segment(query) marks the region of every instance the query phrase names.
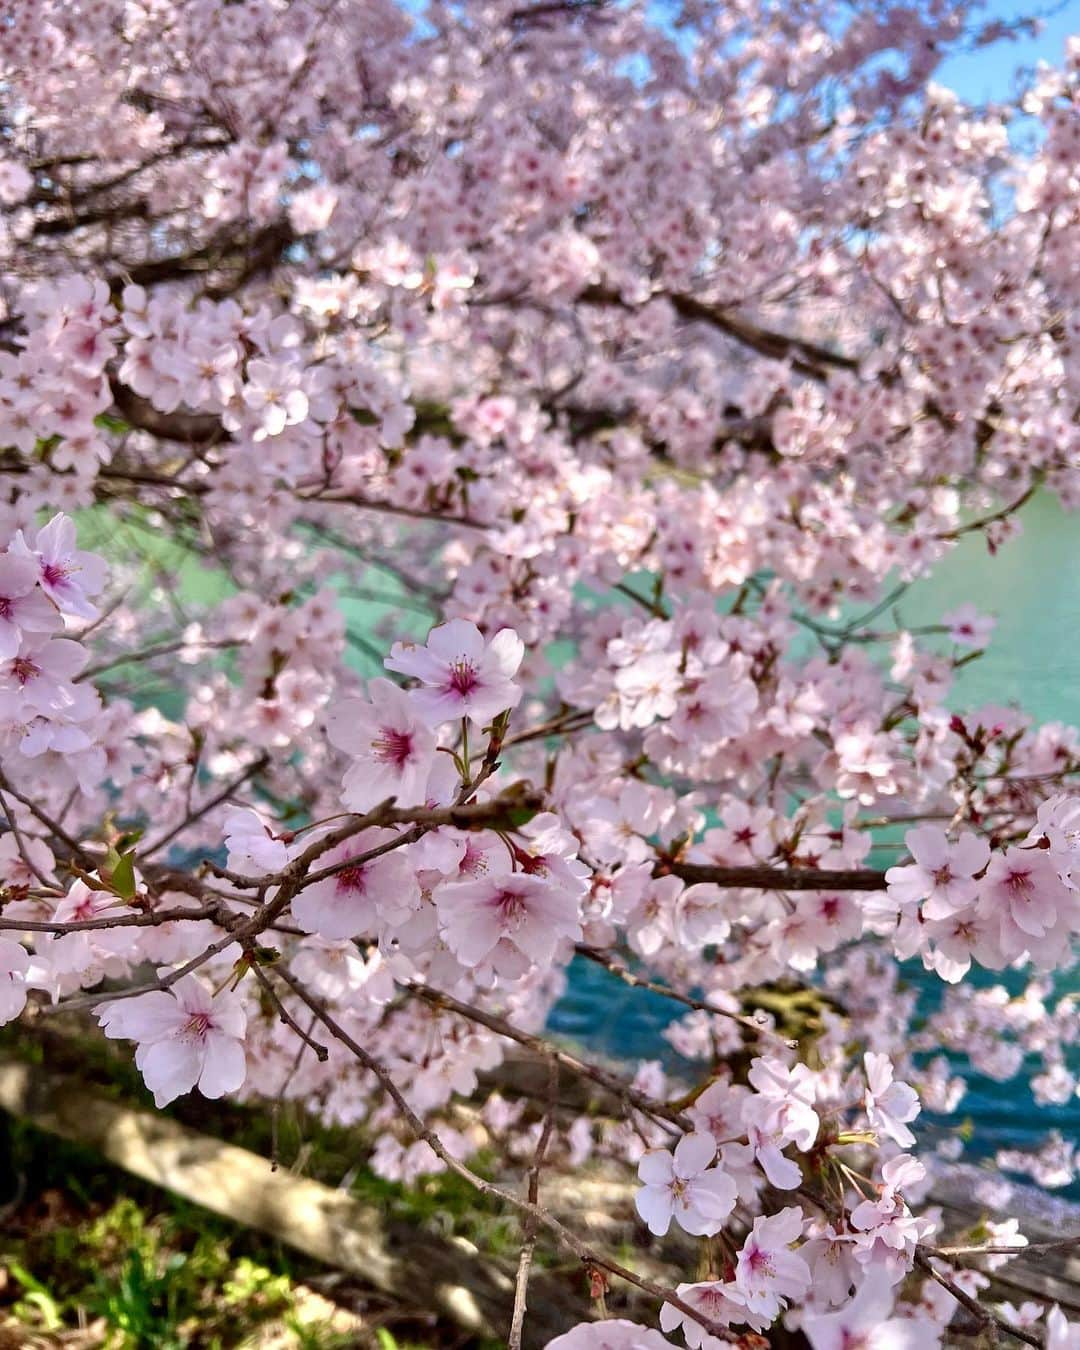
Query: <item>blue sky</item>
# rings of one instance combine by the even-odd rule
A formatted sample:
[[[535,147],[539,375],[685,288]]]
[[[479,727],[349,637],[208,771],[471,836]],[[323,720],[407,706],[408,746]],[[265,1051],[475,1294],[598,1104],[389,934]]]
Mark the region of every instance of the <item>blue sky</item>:
[[[1033,67],[1040,59],[1057,65],[1063,59],[1066,37],[1080,32],[1080,0],[1065,0],[1055,7],[1057,12],[1048,14],[1044,21],[1044,29],[1037,37],[998,43],[976,52],[953,56],[940,67],[935,77],[936,82],[952,89],[966,101],[975,103],[1003,99],[1009,95],[1015,70],[1020,67]],[[1036,12],[1036,4],[1015,0],[989,0],[981,14],[986,19],[998,18],[1010,21],[1022,14]],[[1051,7],[1045,1],[1038,9],[1046,10]]]

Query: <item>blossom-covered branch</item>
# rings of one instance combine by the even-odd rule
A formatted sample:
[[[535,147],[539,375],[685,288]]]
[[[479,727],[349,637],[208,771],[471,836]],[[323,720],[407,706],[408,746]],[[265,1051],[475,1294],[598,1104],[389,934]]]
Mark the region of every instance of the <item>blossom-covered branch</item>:
[[[160,1107],[189,1092],[302,1107],[356,1132],[376,1173],[402,1181],[449,1169],[520,1217],[523,1247],[510,1343],[529,1338],[526,1292],[534,1249],[550,1242],[573,1255],[605,1315],[556,1339],[559,1350],[759,1343],[782,1320],[820,1350],[865,1340],[933,1348],[956,1316],[1061,1350],[1078,1334],[1059,1310],[994,1308],[990,1277],[1025,1246],[1012,1220],[952,1233],[926,1201],[936,1177],[976,1139],[935,1125],[961,1108],[969,1069],[1002,1083],[1022,1075],[1036,1105],[1064,1105],[1077,1091],[1074,1004],[1054,988],[1080,933],[1080,733],[999,702],[966,707],[965,672],[993,639],[994,619],[969,602],[912,623],[910,588],[964,539],[996,556],[1045,496],[1078,502],[1080,45],[1029,77],[1017,101],[975,108],[932,81],[949,50],[990,41],[966,1],[873,7],[682,4],[659,27],[648,5],[470,3],[413,14],[390,0],[98,5],[20,0],[0,30],[4,136],[0,172],[0,1021],[21,1036],[54,1011],[126,1044]],[[698,1247],[681,1280],[648,1279],[582,1238],[539,1197],[597,1158],[633,1185],[641,1241],[679,1230]],[[548,1020],[585,969],[608,991],[668,1009],[667,1058],[625,1037],[621,1065],[554,1035]],[[1077,1171],[1074,1143],[1051,1130],[1035,1147],[996,1150],[999,1167],[1060,1187]],[[637,1324],[606,1315],[607,1276],[638,1286]],[[547,1066],[548,1093],[514,1092],[509,1051]]]

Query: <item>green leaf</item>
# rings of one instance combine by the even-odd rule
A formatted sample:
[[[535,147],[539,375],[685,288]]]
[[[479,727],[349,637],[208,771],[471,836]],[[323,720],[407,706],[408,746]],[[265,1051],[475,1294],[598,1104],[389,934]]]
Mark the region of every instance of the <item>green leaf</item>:
[[[128,901],[134,899],[136,892],[136,886],[134,870],[135,849],[120,853],[115,846],[110,846],[104,863],[98,870],[105,887],[121,898]]]
[[[134,850],[122,855],[112,873],[112,884],[118,894],[127,900],[132,900],[136,893],[136,887],[134,871]]]

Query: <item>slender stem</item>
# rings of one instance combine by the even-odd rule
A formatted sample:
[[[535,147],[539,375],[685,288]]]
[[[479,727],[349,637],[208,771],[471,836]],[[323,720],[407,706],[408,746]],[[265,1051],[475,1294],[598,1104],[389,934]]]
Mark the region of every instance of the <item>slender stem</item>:
[[[548,1229],[560,1244],[580,1259],[586,1267],[602,1269],[632,1284],[683,1312],[708,1333],[725,1341],[736,1342],[740,1337],[727,1327],[714,1321],[682,1299],[677,1293],[639,1275],[588,1247],[577,1235],[541,1206],[481,1177],[448,1150],[440,1138],[413,1109],[385,1066],[356,1041],[332,1016],[321,1001],[314,996],[289,972],[282,968],[278,975],[317,1016],[329,1032],[350,1050],[365,1069],[372,1073],[417,1138],[427,1143],[447,1168],[468,1182],[480,1193],[500,1200],[527,1215],[532,1215],[538,1224]]]
[[[21,832],[5,798],[0,793],[0,806],[6,819],[15,841],[19,853],[28,870],[44,889],[56,892],[56,887],[38,867],[31,858]]]
[[[147,859],[170,843],[185,830],[202,818],[233,795],[242,785],[266,767],[269,762],[269,754],[263,753],[243,770],[239,775],[195,811],[188,814],[177,826],[147,845],[140,852],[140,859]]]

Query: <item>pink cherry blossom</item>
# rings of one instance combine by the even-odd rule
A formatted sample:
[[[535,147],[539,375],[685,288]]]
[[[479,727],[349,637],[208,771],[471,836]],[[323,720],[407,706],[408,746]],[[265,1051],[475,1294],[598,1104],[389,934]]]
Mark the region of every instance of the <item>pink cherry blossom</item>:
[[[905,833],[905,844],[915,861],[912,865],[890,868],[887,873],[890,894],[902,905],[922,902],[922,914],[929,919],[946,919],[973,901],[979,889],[973,877],[984,870],[990,859],[990,849],[985,839],[965,831],[955,843],[950,844],[943,830],[933,825],[924,825]]]
[[[465,716],[481,726],[501,712],[517,706],[522,689],[511,681],[520,666],[524,649],[521,640],[509,629],[501,630],[487,643],[475,625],[464,620],[455,619],[432,630],[424,648],[408,643],[396,643],[385,663],[388,669],[418,678],[423,686],[410,694],[417,711],[433,725]]]
[[[284,841],[274,838],[271,831],[258,814],[250,808],[232,808],[225,818],[224,834],[228,855],[227,861],[230,869],[252,876],[280,872],[289,860],[289,849]]]
[[[33,187],[33,177],[18,161],[5,158],[0,161],[0,201],[6,206],[11,206],[25,199]]]
[[[334,874],[305,887],[291,901],[292,915],[303,930],[333,941],[378,934],[384,925],[392,926],[405,922],[413,911],[420,896],[416,877],[403,851],[395,850],[365,860],[364,855],[394,841],[394,831],[372,827],[362,831],[323,854],[319,861],[322,868],[338,866]]]
[[[0,1024],[8,1023],[19,1015],[25,1005],[27,995],[26,976],[30,968],[30,957],[23,947],[5,937],[0,937]]]
[[[1063,907],[1075,910],[1074,896],[1064,886],[1050,856],[1038,850],[1009,848],[991,859],[979,891],[979,911],[988,918],[1000,920],[1002,944],[1009,955],[1019,955],[1028,939],[1041,939],[1056,923]]]
[[[0,555],[0,661],[10,660],[18,654],[22,633],[36,634],[50,631],[57,626],[57,612],[42,590],[38,589],[39,569],[32,558],[23,557],[9,553]]]
[[[57,514],[28,542],[21,531],[16,534],[11,547],[16,556],[36,557],[39,568],[39,581],[44,592],[63,613],[90,620],[96,618],[98,611],[89,599],[103,588],[106,566],[99,556],[77,549],[75,523],[63,514]]]
[[[656,1330],[622,1319],[606,1319],[601,1321],[581,1324],[571,1330],[547,1342],[545,1350],[668,1350],[673,1344]]]
[[[1076,164],[1080,161],[1080,39],[976,104],[941,83],[949,56],[1027,31],[970,3],[727,5],[402,6],[390,0],[124,4],[24,0],[0,30],[3,85],[0,580],[0,1012],[102,1000],[110,1034],[128,1034],[159,1098],[192,1087],[290,1101],[369,1142],[374,1172],[412,1185],[460,1160],[524,1182],[545,1136],[541,1200],[597,1157],[614,1180],[641,1165],[646,1218],[711,1232],[740,1215],[733,1246],[707,1243],[711,1271],[671,1243],[673,1304],[648,1309],[695,1350],[718,1350],[704,1321],[770,1337],[777,1318],[824,1341],[933,1345],[956,1307],[917,1271],[944,1242],[930,1189],[952,1161],[994,1152],[971,1186],[987,1211],[1011,1204],[995,1168],[1059,1188],[1080,1171],[1072,1133],[1038,1123],[1075,1094],[1076,1009],[1063,982],[1080,934],[1080,728],[1027,713],[1000,689],[979,704],[969,668],[992,634],[978,597],[1009,603],[1007,541],[1080,505]],[[588,1108],[563,1090],[547,1131],[543,1100],[484,1101],[517,1036],[546,1051],[594,988],[617,1009],[623,1065],[594,1043],[560,1056],[562,1074],[587,1079]],[[973,1074],[1029,1100],[1029,1142],[949,1129]],[[933,575],[961,537],[988,551],[970,595],[929,625],[906,582]],[[678,1069],[629,1033],[655,987],[666,989]],[[813,1000],[814,1034],[790,1046],[760,993],[779,984]],[[569,1331],[566,1345],[661,1346],[657,1330],[597,1321]],[[919,1105],[944,1121],[925,1163],[906,1153]],[[806,1220],[784,1201],[821,1173],[830,1210]],[[997,1253],[954,1275],[981,1302]],[[1026,1309],[1049,1343],[1075,1340],[1067,1320]],[[880,870],[908,829],[906,865]],[[673,1116],[694,1129],[670,1153]]]
[[[1047,1314],[1046,1325],[1047,1334],[1046,1343],[1046,1350],[1076,1350],[1080,1345],[1080,1322],[1069,1322],[1059,1306],[1055,1304]]]
[[[915,1143],[915,1137],[905,1124],[916,1117],[921,1109],[916,1092],[907,1084],[894,1079],[892,1065],[887,1055],[869,1051],[863,1056],[867,1081],[866,1108],[871,1127],[892,1140],[904,1150]]]
[[[354,761],[345,774],[341,802],[351,810],[365,811],[392,796],[400,806],[421,805],[426,799],[427,786],[435,756],[436,737],[419,715],[413,698],[388,680],[376,678],[368,683],[368,700],[346,698],[329,711],[326,731],[331,743],[351,756]]]
[[[252,436],[255,441],[278,436],[288,427],[297,424],[308,416],[309,399],[302,387],[302,370],[295,364],[285,360],[256,359],[249,364],[247,372],[249,382],[244,387],[242,397],[254,421]]]
[[[986,646],[997,621],[991,617],[979,614],[974,605],[966,604],[944,615],[943,620],[949,631],[949,635],[954,642],[963,646],[980,649]]]
[[[703,1318],[724,1326],[747,1324],[755,1330],[764,1330],[768,1325],[767,1321],[750,1313],[738,1296],[732,1284],[714,1281],[678,1285],[676,1291],[682,1300],[698,1310]],[[719,1350],[726,1342],[706,1332],[702,1324],[671,1304],[666,1303],[660,1308],[660,1326],[666,1333],[680,1328],[687,1346],[694,1350]]]
[[[443,885],[436,892],[440,929],[448,946],[460,963],[470,968],[486,962],[512,977],[535,963],[548,964],[560,942],[580,937],[579,903],[574,895],[541,876],[524,873],[507,873]]]
[[[771,1321],[788,1301],[800,1299],[811,1283],[811,1273],[803,1257],[789,1248],[801,1236],[804,1223],[801,1209],[796,1206],[786,1208],[773,1215],[756,1219],[750,1233],[739,1252],[734,1275],[734,1291],[750,1312]]]
[[[808,1313],[802,1326],[812,1350],[853,1350],[857,1346],[868,1350],[925,1350],[937,1350],[941,1343],[941,1331],[925,1320],[891,1316],[896,1294],[889,1281],[878,1274],[872,1274],[862,1282],[850,1302],[832,1313]]]
[[[130,999],[110,1002],[98,1007],[96,1014],[107,1037],[134,1040],[138,1043],[135,1061],[159,1108],[197,1086],[204,1097],[220,1097],[241,1087],[247,1074],[243,1041],[246,1019],[239,999],[226,990],[213,995],[199,979],[192,975],[179,980],[170,990],[149,992]]]
[[[638,1168],[638,1175],[644,1186],[635,1194],[635,1206],[652,1233],[661,1236],[666,1234],[673,1218],[687,1232],[700,1235],[718,1233],[736,1204],[737,1188],[731,1178],[718,1166],[711,1166],[716,1155],[716,1139],[710,1134],[695,1132],[683,1136],[672,1152],[659,1149],[644,1153]]]

